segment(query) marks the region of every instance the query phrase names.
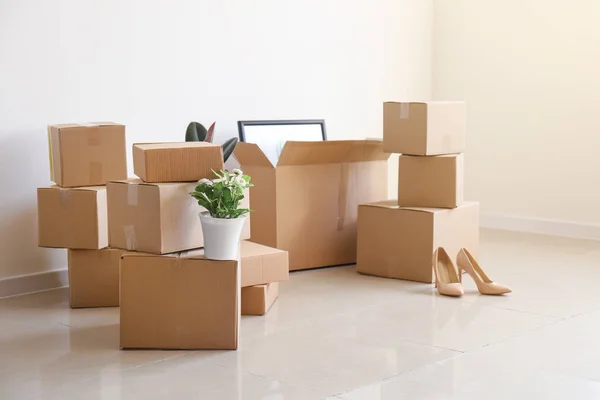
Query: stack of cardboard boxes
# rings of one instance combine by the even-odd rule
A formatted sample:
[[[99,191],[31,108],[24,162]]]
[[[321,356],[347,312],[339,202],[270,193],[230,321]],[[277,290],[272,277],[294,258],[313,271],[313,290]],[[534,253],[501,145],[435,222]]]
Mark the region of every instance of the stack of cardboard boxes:
[[[403,103],[389,102],[384,104],[384,128],[383,145],[386,152],[399,154],[398,200],[378,202],[360,205],[358,213],[358,242],[357,269],[360,273],[429,283],[433,281],[432,254],[437,247],[444,247],[454,258],[463,246],[476,256],[479,243],[479,203],[464,201],[464,177],[463,154],[465,149],[466,125],[466,108],[464,102],[417,102]]]
[[[203,258],[203,237],[198,215],[200,208],[189,194],[199,179],[213,177],[212,170],[223,169],[221,146],[204,143],[135,144],[133,148],[135,174],[143,179],[127,179],[125,126],[112,123],[79,124],[49,126],[51,176],[57,186],[38,189],[39,245],[43,247],[68,248],[71,307],[96,307],[121,306],[121,348],[152,348],[237,349],[240,312],[250,315],[263,315],[278,297],[278,282],[288,279],[288,261],[287,252],[242,240],[239,261],[214,261]],[[250,238],[250,226],[248,221],[242,234],[244,239]]]

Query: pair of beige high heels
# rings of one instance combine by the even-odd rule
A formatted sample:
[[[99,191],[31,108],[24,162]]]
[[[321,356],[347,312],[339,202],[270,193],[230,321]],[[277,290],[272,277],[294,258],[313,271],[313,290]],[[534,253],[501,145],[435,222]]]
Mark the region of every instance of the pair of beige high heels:
[[[440,247],[434,252],[433,259],[433,266],[436,282],[436,287],[440,295],[459,297],[464,293],[462,286],[462,271],[467,272],[475,282],[480,293],[486,295],[501,295],[512,292],[510,288],[493,282],[484,272],[476,260],[467,249],[462,248],[457,255],[456,266],[445,249]]]

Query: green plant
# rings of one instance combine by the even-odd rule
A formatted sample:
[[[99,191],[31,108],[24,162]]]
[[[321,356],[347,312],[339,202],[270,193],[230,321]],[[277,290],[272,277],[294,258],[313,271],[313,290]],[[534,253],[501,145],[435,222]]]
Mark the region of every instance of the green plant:
[[[203,141],[207,142],[212,143],[214,135],[214,131],[216,122],[212,123],[208,130],[201,124],[197,122],[190,122],[186,130],[186,142],[199,141]],[[231,155],[238,141],[238,138],[231,138],[226,141],[222,146],[223,150],[224,161],[226,162]]]
[[[250,183],[250,176],[246,175],[239,169],[233,169],[231,173],[222,169],[220,173],[214,172],[217,178],[212,180],[206,179],[202,179],[191,194],[198,202],[199,205],[205,208],[213,218],[231,219],[239,217],[250,212],[250,209],[240,208],[240,203],[244,198],[244,190],[254,185]]]

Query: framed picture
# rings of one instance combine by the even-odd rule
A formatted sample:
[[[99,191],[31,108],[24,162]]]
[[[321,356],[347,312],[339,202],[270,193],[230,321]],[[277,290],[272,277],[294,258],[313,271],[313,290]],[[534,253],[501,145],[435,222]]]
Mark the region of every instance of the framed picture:
[[[239,138],[241,142],[256,143],[273,165],[276,165],[282,150],[287,141],[327,141],[326,129],[324,120],[269,120],[265,121],[238,121]]]

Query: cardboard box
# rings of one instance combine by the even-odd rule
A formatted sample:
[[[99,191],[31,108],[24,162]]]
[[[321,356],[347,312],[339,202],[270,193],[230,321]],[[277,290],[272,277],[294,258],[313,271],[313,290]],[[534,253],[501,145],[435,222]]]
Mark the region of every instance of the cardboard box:
[[[273,283],[242,288],[241,293],[241,315],[248,315],[261,316],[266,314],[279,296],[279,285],[278,281]]]
[[[234,152],[245,173],[250,175],[255,186],[250,189],[250,207],[253,211],[252,216],[251,237],[253,242],[288,251],[290,270],[294,270],[354,263],[356,259],[356,224],[358,204],[370,202],[388,198],[387,160],[390,154],[384,154],[381,141],[359,141],[286,142],[276,167],[256,144],[239,143]]]
[[[466,248],[476,257],[479,245],[479,203],[467,202],[457,208],[452,209],[402,208],[398,207],[395,201],[359,205],[358,238],[358,252],[357,271],[363,274],[429,283],[433,282],[432,256],[435,249],[443,246],[454,260],[461,247]]]
[[[106,187],[61,188],[56,186],[37,189],[38,229],[38,246],[43,247],[81,249],[100,249],[108,246],[107,209]]]
[[[185,182],[198,181],[203,178],[216,178],[213,172],[223,170],[223,155],[221,146],[215,144],[203,142],[184,142],[182,143],[155,143],[133,144],[134,173],[145,182]]]
[[[109,182],[107,186],[108,198],[108,226],[110,247],[159,254],[170,253],[203,247],[204,243],[200,220],[198,214],[203,210],[190,195],[197,183],[145,183],[138,179],[134,180]],[[250,238],[250,218],[247,218],[242,234],[242,239]],[[246,197],[243,202],[247,208],[249,201]]]
[[[414,156],[400,155],[399,160],[398,189],[398,205],[402,207],[422,207],[445,208],[454,208],[464,203],[464,159],[462,154],[439,156]]]
[[[98,307],[119,307],[119,270],[120,258],[126,252],[122,250],[106,248],[99,250],[68,250],[68,262],[69,284],[70,304],[71,308]]]
[[[245,287],[289,280],[289,271],[288,252],[243,240],[240,244],[241,266],[241,286]]]
[[[465,152],[466,136],[466,106],[464,102],[438,102],[384,102],[384,132],[383,139],[385,152],[415,155],[439,155]]]
[[[61,187],[72,187],[105,185],[107,181],[126,179],[127,173],[125,126],[111,122],[100,122],[85,124],[64,124],[48,126],[51,180]]]
[[[236,349],[238,345],[240,310],[240,269],[237,261],[216,261],[204,259],[201,250],[179,254],[158,256],[138,253],[127,253],[121,258],[120,285],[120,348],[159,349]]]

